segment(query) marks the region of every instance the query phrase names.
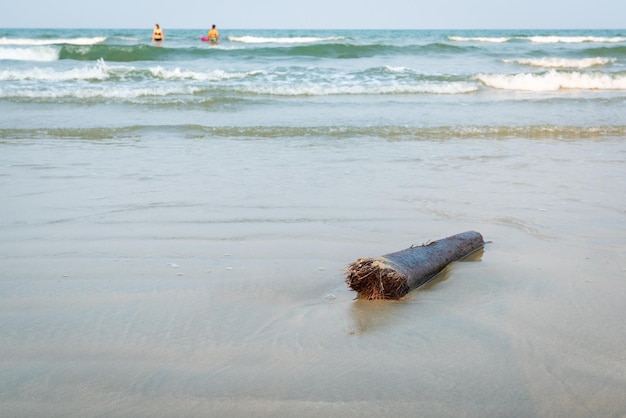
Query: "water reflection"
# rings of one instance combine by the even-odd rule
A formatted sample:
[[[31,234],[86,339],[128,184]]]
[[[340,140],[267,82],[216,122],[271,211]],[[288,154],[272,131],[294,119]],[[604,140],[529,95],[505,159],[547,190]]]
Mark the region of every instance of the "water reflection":
[[[414,305],[419,302],[419,296],[425,292],[434,291],[437,285],[447,280],[451,275],[456,262],[448,265],[438,274],[426,283],[419,287],[410,291],[406,296],[399,300],[375,300],[355,299],[350,308],[350,313],[353,325],[351,329],[350,333],[354,335],[360,335],[389,327],[396,321],[400,319],[404,320],[404,316],[408,314],[407,310],[410,309],[412,315],[415,309]],[[483,247],[457,262],[481,262],[484,251]]]

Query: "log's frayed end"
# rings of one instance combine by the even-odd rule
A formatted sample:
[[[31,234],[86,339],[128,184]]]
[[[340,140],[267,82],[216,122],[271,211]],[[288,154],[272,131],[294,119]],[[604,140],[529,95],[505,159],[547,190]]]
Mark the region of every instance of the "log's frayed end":
[[[405,275],[389,267],[379,260],[368,258],[360,258],[349,265],[346,274],[346,284],[353,290],[357,292],[360,299],[374,300],[377,299],[399,299],[409,292],[409,278]]]

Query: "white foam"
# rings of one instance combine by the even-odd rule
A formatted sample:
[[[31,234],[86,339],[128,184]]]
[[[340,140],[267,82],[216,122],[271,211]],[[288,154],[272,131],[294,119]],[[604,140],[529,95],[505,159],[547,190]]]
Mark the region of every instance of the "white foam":
[[[502,43],[507,42],[512,38],[508,37],[469,37],[453,36],[449,36],[448,39],[455,42],[475,42],[498,43]]]
[[[55,61],[59,59],[59,51],[57,48],[50,46],[40,46],[42,47],[26,48],[14,48],[0,47],[0,60],[30,61],[35,61],[44,62]]]
[[[546,57],[545,58],[523,59],[502,60],[506,63],[515,63],[528,66],[550,68],[576,68],[580,69],[593,67],[596,66],[601,66],[616,62],[616,58],[605,58],[597,57],[593,58],[577,59],[554,58]]]
[[[394,73],[402,73],[411,71],[408,67],[398,66],[388,66],[388,65],[384,68],[388,71]]]
[[[290,96],[300,96],[304,95],[315,96],[342,95],[369,95],[392,94],[462,94],[474,92],[478,90],[478,86],[474,83],[461,82],[445,83],[433,83],[424,82],[410,85],[396,84],[388,84],[382,85],[375,83],[367,84],[325,84],[323,85],[312,83],[297,85],[280,85],[270,84],[247,86],[242,87],[241,91],[248,93],[271,95]]]
[[[101,43],[106,41],[107,37],[94,37],[90,38],[69,38],[47,39],[19,38],[0,38],[0,45],[11,45],[34,46],[66,44],[75,45],[92,45]]]
[[[527,38],[530,42],[535,43],[540,43],[544,44],[553,43],[617,43],[626,42],[626,37],[607,37],[585,36],[532,36]]]
[[[151,74],[155,77],[171,80],[181,80],[185,79],[203,81],[216,81],[236,79],[241,79],[261,73],[260,71],[244,72],[228,72],[221,70],[214,70],[206,72],[202,72],[183,70],[179,68],[169,70],[159,66],[154,68],[150,69]]]
[[[314,43],[332,41],[336,41],[344,39],[343,37],[271,37],[242,36],[229,36],[227,39],[232,42],[249,43],[253,44],[266,43],[279,43],[286,44],[309,43]]]
[[[562,89],[599,90],[626,90],[626,75],[620,74],[592,73],[570,72],[560,72],[555,70],[551,70],[544,73],[504,74],[479,74],[476,78],[487,86],[498,89],[510,90],[533,91],[537,92],[546,91],[556,91]]]
[[[18,98],[41,99],[55,100],[56,99],[81,99],[85,100],[92,99],[130,100],[143,98],[160,97],[175,95],[193,95],[198,89],[193,87],[167,86],[163,86],[136,88],[121,86],[114,87],[101,85],[95,86],[77,88],[74,86],[60,86],[50,89],[43,90],[40,88],[23,88],[18,91],[0,88],[0,98]]]
[[[109,76],[107,67],[103,60],[99,60],[96,64],[89,67],[82,67],[61,71],[55,70],[51,68],[34,68],[26,70],[0,70],[0,81],[8,80],[17,81],[52,81],[89,80],[104,80]]]
[[[555,43],[619,43],[626,42],[626,37],[619,36],[611,37],[583,36],[565,36],[551,35],[547,36],[531,36],[527,37],[523,36],[518,36],[513,38],[509,37],[475,37],[449,36],[448,39],[454,42],[475,42],[498,43],[502,43],[510,41],[513,39],[527,40],[533,43],[540,43],[544,44]]]

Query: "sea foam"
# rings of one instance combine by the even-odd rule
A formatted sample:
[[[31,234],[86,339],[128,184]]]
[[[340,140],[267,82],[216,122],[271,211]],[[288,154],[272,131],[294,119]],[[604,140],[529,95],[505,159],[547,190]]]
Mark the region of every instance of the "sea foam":
[[[477,91],[478,87],[475,83],[463,82],[441,83],[420,82],[412,84],[405,84],[393,83],[382,85],[378,83],[344,84],[317,84],[309,83],[297,85],[255,85],[243,86],[238,89],[242,92],[267,95],[286,96],[322,96],[345,95],[375,95],[398,94],[435,94],[450,95],[471,93]]]
[[[502,43],[507,42],[512,38],[508,37],[469,37],[455,36],[451,36],[447,39],[454,42],[479,42],[498,43]]]
[[[503,37],[475,37],[449,36],[448,40],[455,42],[474,42],[497,43],[502,43],[515,40],[520,41],[528,41],[532,43],[544,44],[565,43],[619,43],[626,42],[626,37],[619,36],[611,37],[587,36],[566,36],[550,35],[548,36],[538,35],[536,36],[525,36]]]
[[[617,36],[615,37],[582,36],[531,36],[526,38],[531,42],[534,43],[550,44],[551,43],[619,43],[626,42],[626,37]]]
[[[59,59],[59,50],[52,46],[39,46],[41,47],[27,48],[0,47],[0,60],[29,61],[47,62],[51,61],[55,61]]]
[[[19,38],[5,38],[0,38],[0,45],[15,45],[30,46],[53,45],[60,45],[64,44],[75,45],[92,45],[102,43],[106,41],[107,37],[93,37],[89,38],[85,37],[81,38],[69,38],[47,39]]]
[[[480,74],[475,77],[487,86],[498,89],[509,90],[536,91],[536,92],[547,91],[556,91],[562,89],[597,90],[626,90],[626,75],[622,74],[589,73],[573,72],[562,72],[554,70],[543,73],[501,74]]]
[[[252,44],[269,43],[295,44],[300,43],[312,43],[343,40],[343,37],[267,37],[245,36],[229,36],[227,39],[232,42],[248,43]]]
[[[187,70],[181,70],[180,68],[170,69],[166,69],[160,66],[158,66],[149,70],[154,77],[170,80],[183,80],[212,81],[216,81],[237,79],[241,79],[261,73],[260,71],[240,72],[227,72],[223,70],[213,70],[206,72],[202,72]]]
[[[119,86],[113,88],[109,88],[103,86],[91,86],[80,89],[77,89],[71,86],[60,86],[52,90],[42,90],[36,87],[20,89],[20,91],[10,90],[0,88],[0,98],[19,99],[25,98],[32,99],[55,100],[64,99],[95,100],[103,99],[119,101],[132,101],[138,99],[146,99],[178,95],[192,95],[199,89],[194,87],[176,86],[136,87]]]
[[[543,58],[517,59],[506,59],[502,61],[505,63],[513,63],[535,67],[552,68],[580,68],[578,69],[588,68],[596,66],[602,66],[616,62],[616,58],[604,58],[600,57],[579,59],[572,59],[560,58],[547,57]]]
[[[50,82],[88,80],[103,80],[108,78],[109,72],[107,67],[103,60],[98,60],[96,64],[88,67],[73,68],[68,70],[56,70],[52,68],[41,68],[41,67],[24,70],[0,70],[0,81],[10,80],[17,81],[29,81]]]

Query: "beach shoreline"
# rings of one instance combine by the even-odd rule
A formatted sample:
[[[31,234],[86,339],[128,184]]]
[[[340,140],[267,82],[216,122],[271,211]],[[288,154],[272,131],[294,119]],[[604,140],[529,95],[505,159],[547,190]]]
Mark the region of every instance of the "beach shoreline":
[[[3,29],[0,58],[0,411],[7,416],[48,417],[121,416],[320,417],[412,416],[438,417],[623,417],[626,407],[625,307],[626,293],[626,133],[625,38],[620,30],[326,31],[315,37],[308,31],[221,31],[220,46],[204,48],[195,30],[166,30],[164,47],[154,48],[143,30]],[[447,267],[438,277],[398,301],[359,301],[345,283],[346,268],[359,257],[375,257],[471,230],[481,233],[487,243],[483,251]]]

